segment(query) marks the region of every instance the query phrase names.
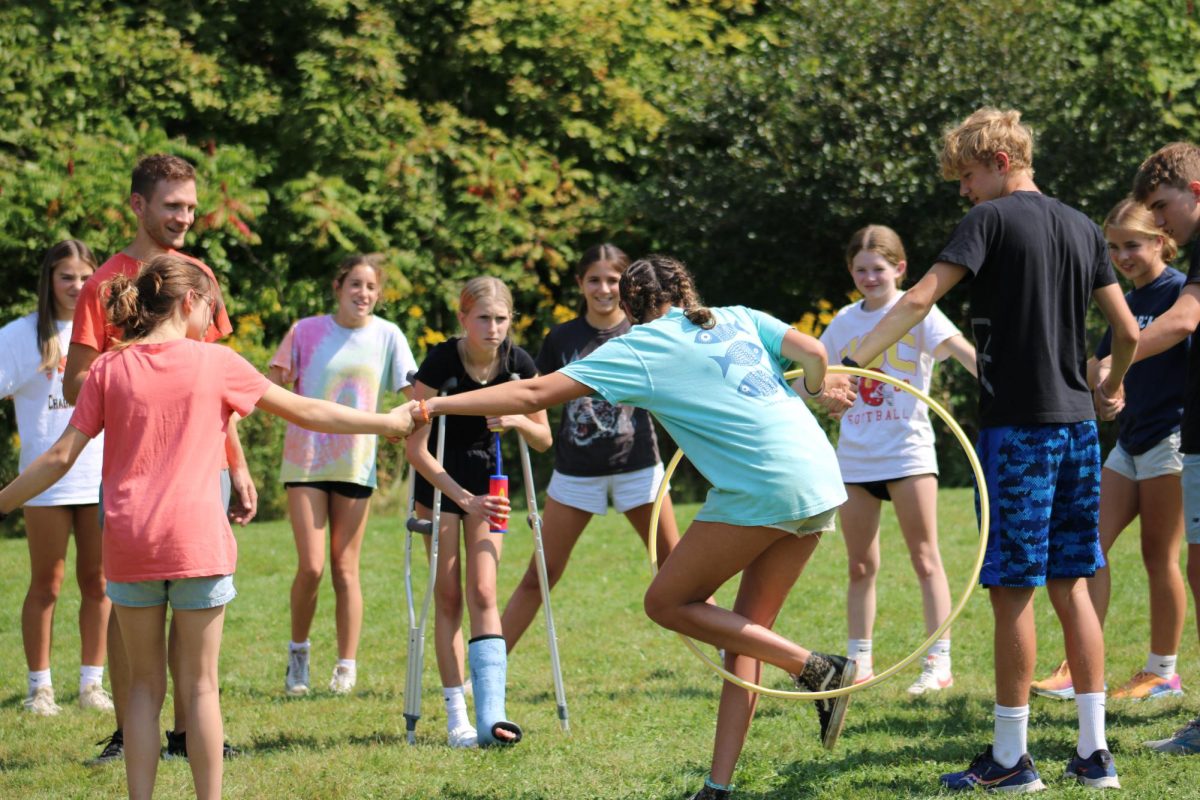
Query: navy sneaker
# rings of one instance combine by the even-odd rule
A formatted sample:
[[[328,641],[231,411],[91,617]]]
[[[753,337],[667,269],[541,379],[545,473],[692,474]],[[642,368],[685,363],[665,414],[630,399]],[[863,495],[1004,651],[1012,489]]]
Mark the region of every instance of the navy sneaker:
[[[977,788],[990,791],[1018,793],[1040,791],[1046,788],[1033,764],[1031,757],[1024,753],[1013,767],[1003,767],[994,760],[992,747],[990,745],[975,758],[967,769],[961,772],[949,773],[941,776],[940,781],[943,787],[953,790],[972,790]]]
[[[1075,753],[1066,768],[1066,777],[1075,779],[1080,783],[1091,788],[1121,788],[1113,759],[1109,751],[1105,749],[1098,749],[1085,759]]]

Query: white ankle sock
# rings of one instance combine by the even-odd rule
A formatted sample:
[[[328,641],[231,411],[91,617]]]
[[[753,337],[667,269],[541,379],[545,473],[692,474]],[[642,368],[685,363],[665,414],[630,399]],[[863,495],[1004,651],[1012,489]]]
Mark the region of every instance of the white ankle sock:
[[[356,675],[356,659],[341,659],[339,658],[336,663],[335,667],[343,667],[347,669],[351,675]]]
[[[857,663],[857,677],[864,677],[873,671],[872,639],[852,639],[848,639],[847,651],[848,657]]]
[[[933,658],[935,665],[940,672],[947,673],[951,672],[951,660],[950,651],[951,643],[949,639],[938,639],[930,647],[927,651],[927,656]]]
[[[995,709],[993,759],[1001,766],[1006,768],[1014,766],[1027,749],[1027,727],[1029,715],[1029,706],[1015,707],[1007,707],[996,704]]]
[[[310,640],[306,639],[303,643],[299,643],[292,641],[289,642],[289,653],[296,652],[302,650],[310,650],[311,646]]]
[[[81,692],[85,686],[94,683],[101,683],[103,678],[104,666],[99,666],[81,665],[79,681]]]
[[[463,727],[469,727],[470,723],[467,713],[465,694],[463,685],[455,687],[443,687],[443,693],[447,715],[447,730],[453,731]]]
[[[1168,679],[1174,675],[1176,670],[1177,654],[1167,655],[1160,655],[1150,652],[1145,667],[1145,672],[1149,672],[1163,678]]]
[[[1083,758],[1089,757],[1098,749],[1108,749],[1105,734],[1105,703],[1106,693],[1102,692],[1076,694],[1075,698],[1077,706],[1079,725],[1079,737],[1077,747],[1077,754]]]
[[[27,673],[28,693],[31,694],[42,686],[52,686],[50,669],[37,671],[30,671]]]

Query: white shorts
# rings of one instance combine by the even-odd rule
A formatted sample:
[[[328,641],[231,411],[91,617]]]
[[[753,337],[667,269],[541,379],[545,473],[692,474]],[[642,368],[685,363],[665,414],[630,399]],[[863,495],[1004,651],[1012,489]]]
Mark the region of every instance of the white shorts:
[[[663,465],[659,462],[653,466],[636,471],[599,476],[584,477],[564,475],[556,470],[552,474],[547,491],[548,496],[561,504],[603,517],[607,512],[611,494],[612,506],[619,512],[623,513],[631,509],[654,502],[665,472]]]
[[[835,530],[835,522],[838,508],[836,507],[804,519],[784,521],[777,523],[764,526],[800,536],[821,533]]]
[[[1167,475],[1179,475],[1183,468],[1183,457],[1180,451],[1181,436],[1178,431],[1169,435],[1144,453],[1134,456],[1129,454],[1119,443],[1114,446],[1104,463],[1104,467],[1113,471],[1132,481],[1140,481]]]

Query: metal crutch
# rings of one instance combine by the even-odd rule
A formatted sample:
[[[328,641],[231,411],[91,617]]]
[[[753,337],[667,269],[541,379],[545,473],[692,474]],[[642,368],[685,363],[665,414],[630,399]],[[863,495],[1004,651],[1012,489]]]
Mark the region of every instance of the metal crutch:
[[[435,588],[439,543],[441,491],[434,485],[430,520],[419,520],[415,514],[416,467],[409,463],[409,511],[406,523],[405,560],[404,573],[409,622],[408,632],[407,667],[404,695],[404,713],[408,744],[415,744],[415,729],[421,714],[421,695],[426,623]],[[430,535],[429,569],[426,589],[421,601],[419,615],[414,600],[412,574],[413,534]],[[444,462],[446,417],[441,417],[438,422],[436,456],[439,466]],[[438,395],[444,396],[456,387],[457,381],[453,376],[442,385]],[[409,379],[412,383],[415,375],[410,373]]]
[[[528,520],[533,537],[535,560],[547,633],[548,645],[550,655],[558,715],[561,729],[565,732],[569,732],[569,722],[565,691],[562,678],[557,639],[550,599],[550,587],[547,572],[542,537],[541,519],[538,510],[528,445],[523,437],[518,435],[519,446],[528,513]],[[514,374],[511,380],[518,380],[519,376]]]

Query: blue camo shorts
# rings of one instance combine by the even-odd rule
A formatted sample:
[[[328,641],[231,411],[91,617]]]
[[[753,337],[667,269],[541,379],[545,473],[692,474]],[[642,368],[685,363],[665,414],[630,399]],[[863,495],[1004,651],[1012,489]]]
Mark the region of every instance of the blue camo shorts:
[[[1105,564],[1098,536],[1099,506],[1100,452],[1096,425],[1092,420],[1078,423],[996,427],[981,429],[977,448],[985,474],[990,504],[990,531],[980,584],[991,587],[1034,587],[1044,585],[1047,579],[1089,577]]]

